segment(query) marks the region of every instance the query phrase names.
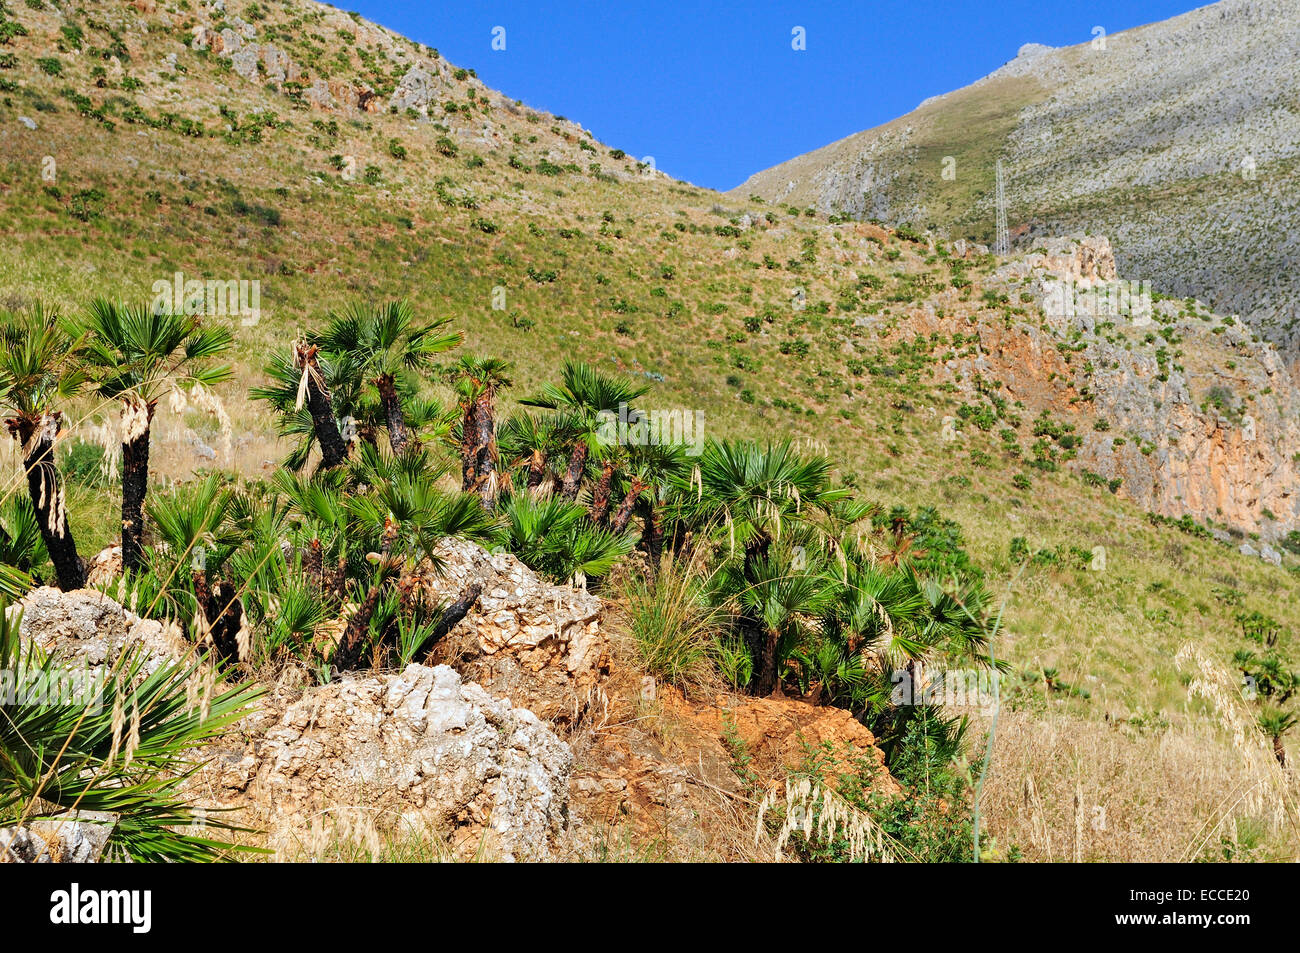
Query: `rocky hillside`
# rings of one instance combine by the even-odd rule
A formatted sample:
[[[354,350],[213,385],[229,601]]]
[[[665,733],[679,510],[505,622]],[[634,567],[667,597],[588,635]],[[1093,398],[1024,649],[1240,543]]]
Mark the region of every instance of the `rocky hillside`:
[[[1043,237],[1085,232],[1110,236],[1121,273],[1179,297],[1195,295],[1223,314],[1240,314],[1253,329],[1281,346],[1292,362],[1300,352],[1300,85],[1300,7],[1291,0],[1223,0],[1176,18],[1059,49],[1028,43],[1014,61],[968,87],[927,101],[910,114],[758,173],[731,193],[891,222],[935,227],[955,237],[993,238],[994,160],[1002,158],[1007,177],[1008,220],[1016,247],[1031,250]]]
[[[1069,461],[1090,484],[1121,493],[1152,513],[1178,518],[1187,513],[1220,526],[1213,531],[1226,543],[1230,529],[1256,528],[1274,544],[1297,525],[1297,449],[1300,445],[1300,397],[1294,376],[1271,345],[1259,342],[1238,322],[1211,314],[1193,300],[1147,299],[1117,277],[1115,257],[1107,239],[1050,240],[1038,251],[997,267],[986,283],[984,309],[975,311],[977,332],[965,335],[973,317],[954,288],[931,296],[920,310],[902,319],[864,319],[862,324],[896,346],[918,338],[972,344],[943,354],[935,377],[966,397],[945,434],[957,445],[973,431],[1004,431],[1010,445],[1009,421],[1019,425],[1029,416],[1036,442],[1027,450],[1041,467]],[[1026,319],[1015,303],[1036,305],[1043,320]],[[1280,562],[1280,553],[1265,544],[1263,557]]]
[[[761,699],[720,691],[689,701],[673,687],[639,674],[607,634],[608,612],[597,598],[545,583],[516,559],[461,542],[442,552],[448,571],[439,583],[479,582],[489,594],[460,624],[448,664],[411,664],[399,672],[347,673],[325,684],[306,688],[310,673],[291,665],[229,732],[202,750],[205,765],[184,783],[195,803],[256,831],[255,844],[282,860],[333,859],[355,850],[379,859],[386,844],[416,843],[435,858],[498,860],[590,860],[605,856],[622,836],[658,860],[736,860],[770,855],[771,843],[753,839],[749,818],[754,783],[775,781],[806,760],[807,744],[826,750],[830,765],[883,758],[871,734],[846,711],[783,699]],[[23,600],[20,636],[57,660],[101,679],[125,653],[143,652],[142,676],[174,661],[192,658],[193,650],[160,622],[139,617],[97,590],[39,588]],[[81,822],[0,828],[0,860],[96,860],[118,818],[83,813]],[[882,766],[874,786],[886,798],[901,790]],[[212,689],[216,675],[206,670],[193,676],[196,696]],[[653,718],[672,727],[672,744],[642,724]],[[582,605],[580,622],[561,609]],[[735,745],[748,751],[743,763],[735,760]]]

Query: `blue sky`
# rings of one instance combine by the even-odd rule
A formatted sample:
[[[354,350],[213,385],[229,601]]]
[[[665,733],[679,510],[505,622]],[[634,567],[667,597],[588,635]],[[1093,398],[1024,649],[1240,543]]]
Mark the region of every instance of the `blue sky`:
[[[452,64],[475,69],[484,83],[527,104],[580,122],[602,141],[640,157],[653,156],[657,167],[673,176],[718,189],[732,188],[757,171],[912,110],[924,98],[964,86],[1004,64],[1028,41],[1060,46],[1090,41],[1097,25],[1109,33],[1167,18],[1202,5],[1191,0],[1090,0],[1086,3],[1033,0],[805,0],[782,3],[775,0],[705,0],[682,6],[612,0],[349,0],[361,15],[439,50]],[[505,27],[505,51],[492,50],[492,30]],[[804,27],[806,50],[792,50],[792,30]]]

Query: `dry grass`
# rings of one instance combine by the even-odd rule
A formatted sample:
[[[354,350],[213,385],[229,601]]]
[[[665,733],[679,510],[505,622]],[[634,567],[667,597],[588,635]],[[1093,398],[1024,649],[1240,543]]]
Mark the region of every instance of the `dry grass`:
[[[1300,817],[1296,809],[1300,777],[1279,767],[1257,732],[1235,735],[1240,705],[1233,693],[1224,691],[1223,675],[1206,666],[1221,708],[1216,719],[1195,718],[1182,725],[1135,726],[1117,718],[1101,721],[1059,713],[1046,718],[1021,711],[1004,712],[999,719],[989,777],[981,804],[987,833],[994,838],[997,854],[1003,857],[1014,844],[1029,861],[1083,861],[1156,862],[1210,860],[1297,860]]]

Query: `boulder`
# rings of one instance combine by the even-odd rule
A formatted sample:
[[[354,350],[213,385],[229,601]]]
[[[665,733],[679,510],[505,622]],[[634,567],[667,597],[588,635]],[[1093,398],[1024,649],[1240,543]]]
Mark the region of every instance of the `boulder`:
[[[233,70],[244,79],[252,81],[257,79],[260,60],[260,51],[256,44],[250,43],[234,52],[231,58],[231,65]]]
[[[329,82],[323,79],[315,79],[312,83],[304,92],[304,100],[312,106],[322,109],[331,110],[337,108],[338,104],[334,97]]]
[[[267,78],[271,81],[277,83],[282,83],[286,81],[296,81],[299,75],[297,68],[287,53],[272,45],[263,45],[261,49],[263,64]]]
[[[255,728],[245,746],[218,748],[217,755],[191,783],[218,807],[242,807],[244,823],[265,823],[275,841],[301,844],[302,833],[323,818],[357,828],[447,837],[457,856],[482,854],[506,860],[548,860],[567,824],[568,786],[572,751],[536,715],[467,682],[449,667],[412,664],[400,673],[344,677],[309,691],[280,709],[272,700],[243,729]]]
[[[95,863],[101,859],[116,822],[116,816],[97,812],[76,812],[66,817],[38,819],[21,826],[0,829],[0,863]]]
[[[259,700],[226,736],[194,753],[205,765],[185,782],[199,806],[240,809],[239,822],[300,846],[307,831],[344,819],[355,828],[447,836],[458,855],[485,852],[503,859],[547,859],[566,828],[571,751],[537,715],[460,678],[450,667],[412,664],[401,672],[349,674],[301,693],[281,686]],[[144,674],[193,650],[174,628],[135,615],[97,590],[62,591],[42,586],[10,611],[23,611],[20,634],[66,664],[100,671],[126,649],[145,648]],[[9,838],[33,858],[66,851],[34,826]]]
[[[226,55],[232,55],[240,50],[243,45],[243,41],[239,34],[228,26],[219,32],[220,44],[213,46],[215,50]]]
[[[88,666],[92,671],[112,663],[123,650],[141,647],[146,655],[141,674],[152,673],[166,660],[183,655],[187,648],[174,629],[168,630],[161,622],[136,616],[98,590],[84,589],[66,592],[50,587],[39,587],[26,595],[19,605],[9,611],[22,610],[20,636],[35,643],[61,663],[71,667]]]
[[[87,578],[87,587],[98,588],[107,585],[122,575],[122,550],[120,545],[113,545],[105,548],[86,562]]]
[[[410,107],[425,115],[435,96],[434,85],[434,76],[428,71],[418,66],[413,66],[402,78],[389,100],[389,106],[402,113]]]
[[[474,583],[483,586],[479,601],[441,644],[436,656],[492,692],[505,695],[545,719],[566,724],[574,723],[601,700],[601,683],[609,668],[609,645],[600,627],[602,601],[584,590],[548,583],[510,553],[492,553],[472,542],[447,539],[434,552],[443,565],[441,574],[427,572],[417,579],[431,597],[450,603]]]

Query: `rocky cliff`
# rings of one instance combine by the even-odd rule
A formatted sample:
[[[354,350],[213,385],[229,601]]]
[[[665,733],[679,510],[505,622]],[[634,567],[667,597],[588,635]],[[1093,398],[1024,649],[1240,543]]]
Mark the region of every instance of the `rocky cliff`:
[[[1002,401],[1015,406],[1020,417],[1033,418],[1035,435],[1064,463],[1154,513],[1175,518],[1188,515],[1240,534],[1254,532],[1273,542],[1300,527],[1297,452],[1300,447],[1300,383],[1274,346],[1258,339],[1239,320],[1215,314],[1198,301],[1161,298],[1142,285],[1121,279],[1110,241],[1097,237],[1043,241],[1033,253],[999,264],[987,280],[985,302],[971,315],[955,288],[938,294],[900,321],[872,320],[886,341],[969,334],[973,322],[979,345],[956,353],[939,365],[938,380],[954,384],[972,408]],[[954,418],[951,435],[958,446],[977,424]]]

